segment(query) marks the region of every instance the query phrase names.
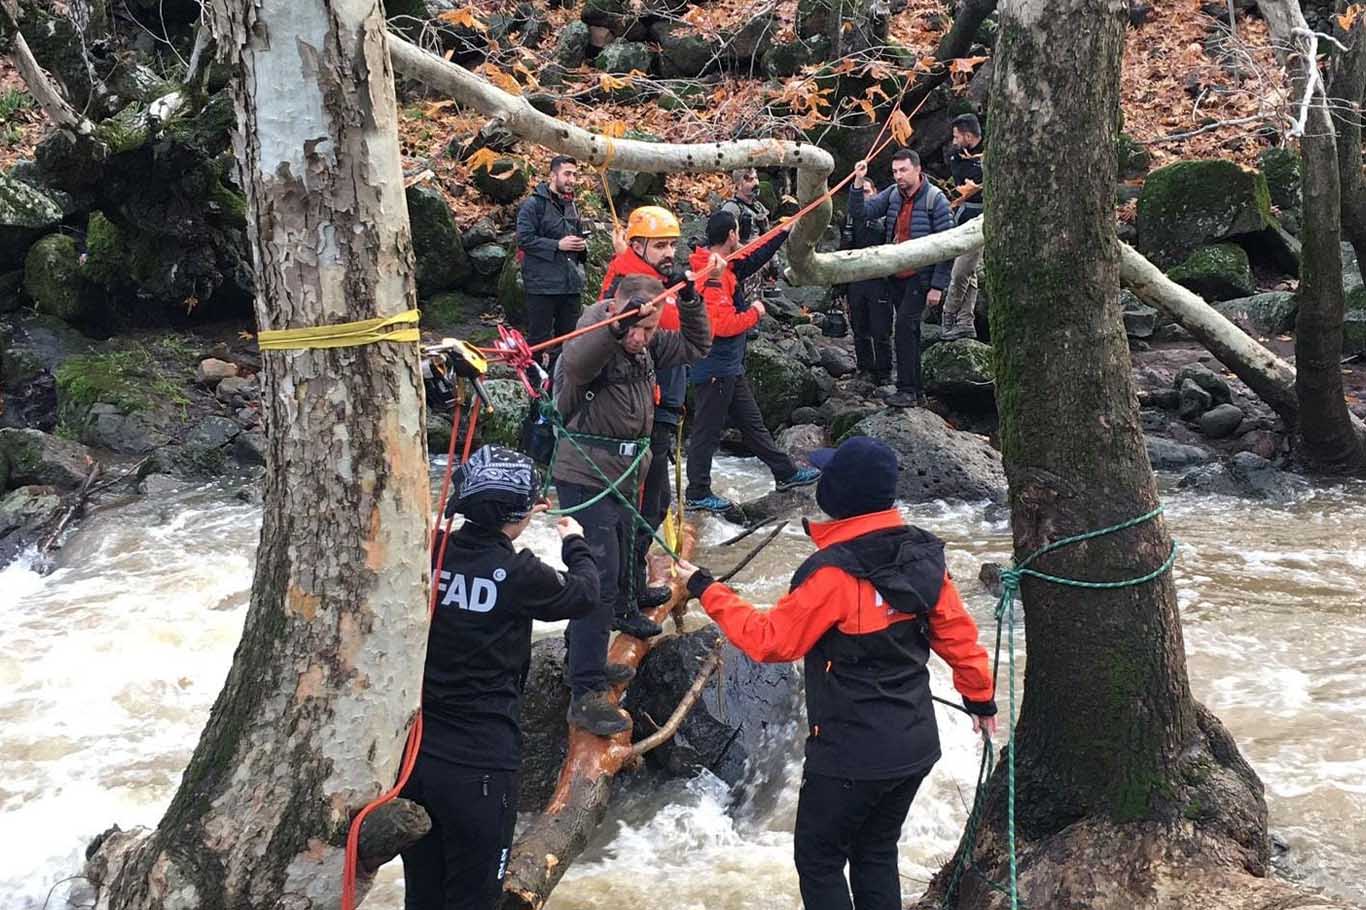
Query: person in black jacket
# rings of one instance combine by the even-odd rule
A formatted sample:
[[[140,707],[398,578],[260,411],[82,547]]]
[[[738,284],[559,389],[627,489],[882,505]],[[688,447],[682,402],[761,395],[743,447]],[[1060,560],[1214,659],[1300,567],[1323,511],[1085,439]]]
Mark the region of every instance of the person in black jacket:
[[[577,163],[566,155],[551,158],[549,179],[538,184],[519,208],[516,220],[516,236],[528,317],[528,341],[533,346],[550,338],[568,333],[574,329],[581,309],[580,295],[585,285],[585,262],[587,247],[583,222],[575,203]],[[543,355],[543,365],[550,365],[552,355]]]
[[[981,215],[983,211],[982,187],[984,183],[981,126],[975,114],[964,114],[955,118],[952,124],[953,147],[946,157],[954,182],[960,193],[956,224],[961,225]],[[953,264],[949,287],[945,297],[942,321],[945,339],[976,338],[975,313],[982,248],[980,247],[956,258]]]
[[[888,284],[886,278],[876,278],[837,286],[834,290],[836,301],[847,303],[850,325],[853,331],[857,369],[879,386],[886,385],[891,380],[892,352],[893,306],[888,298]],[[846,217],[841,229],[841,249],[860,249],[881,244],[884,234],[882,220],[865,217],[855,218],[851,212]],[[876,189],[871,180],[864,178],[865,203],[876,195]]]
[[[449,511],[465,514],[464,524],[446,539],[426,657],[422,702],[424,729],[419,758],[401,795],[424,806],[432,820],[432,831],[403,853],[406,910],[491,910],[498,902],[516,820],[518,771],[521,760],[520,702],[530,664],[532,622],[581,618],[591,612],[599,598],[598,571],[579,524],[567,516],[557,522],[566,572],[558,572],[527,550],[516,550],[512,543],[547,504],[539,500],[539,480],[531,458],[501,446],[484,446],[457,470]]]

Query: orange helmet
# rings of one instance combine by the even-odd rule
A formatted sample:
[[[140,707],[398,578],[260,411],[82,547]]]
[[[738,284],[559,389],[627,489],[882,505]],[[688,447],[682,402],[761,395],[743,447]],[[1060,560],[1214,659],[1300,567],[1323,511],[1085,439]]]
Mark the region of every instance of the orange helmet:
[[[626,239],[675,239],[681,237],[681,228],[678,220],[671,212],[660,206],[647,205],[638,207],[631,212],[627,222]]]

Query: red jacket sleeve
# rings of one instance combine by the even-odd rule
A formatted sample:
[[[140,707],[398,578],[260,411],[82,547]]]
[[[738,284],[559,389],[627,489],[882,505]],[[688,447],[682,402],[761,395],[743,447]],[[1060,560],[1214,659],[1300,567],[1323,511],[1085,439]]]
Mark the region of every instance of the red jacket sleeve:
[[[987,654],[978,641],[978,630],[974,620],[968,613],[952,580],[946,574],[939,599],[929,616],[929,637],[932,650],[952,667],[954,687],[966,700],[978,703],[991,703],[994,698],[994,683]]]
[[[702,286],[701,291],[715,338],[732,337],[743,334],[759,322],[760,316],[758,310],[752,308],[737,313],[732,295],[720,281],[713,279]]]
[[[728,587],[719,583],[709,585],[700,598],[703,608],[732,643],[752,659],[761,662],[789,662],[803,657],[829,629],[842,621],[845,599],[834,596],[838,586],[826,584],[839,569],[828,567],[819,570],[794,591],[781,598],[769,611],[759,611]]]

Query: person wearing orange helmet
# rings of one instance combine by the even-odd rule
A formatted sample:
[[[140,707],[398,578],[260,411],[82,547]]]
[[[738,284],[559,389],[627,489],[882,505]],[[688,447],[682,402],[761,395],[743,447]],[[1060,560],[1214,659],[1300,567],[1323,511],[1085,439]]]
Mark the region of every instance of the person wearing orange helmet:
[[[667,287],[683,282],[675,297],[665,301],[660,315],[660,329],[678,331],[680,327],[677,300],[690,301],[695,295],[693,284],[677,264],[677,245],[681,236],[681,226],[676,216],[663,207],[648,205],[635,208],[630,214],[624,232],[627,246],[611,260],[598,299],[611,299],[620,280],[627,275],[641,275],[662,281]],[[641,513],[653,529],[660,527],[671,502],[668,473],[673,440],[681,418],[687,386],[687,366],[656,370],[658,395],[651,438],[651,466],[644,479]],[[666,602],[672,591],[666,586],[649,587],[646,582],[645,559],[652,537],[648,528],[637,528],[637,549],[635,589],[641,610],[652,609]],[[634,635],[659,634],[659,626],[637,611],[628,618],[618,621],[636,627]]]

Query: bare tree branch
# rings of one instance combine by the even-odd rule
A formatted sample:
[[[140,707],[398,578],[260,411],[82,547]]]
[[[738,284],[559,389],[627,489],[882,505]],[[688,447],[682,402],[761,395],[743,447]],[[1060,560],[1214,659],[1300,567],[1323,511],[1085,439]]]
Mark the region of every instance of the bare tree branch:
[[[28,89],[50,120],[56,125],[70,129],[79,134],[88,135],[94,131],[94,124],[72,107],[60,93],[56,86],[38,63],[18,26],[10,7],[0,7],[0,14],[5,20],[4,24],[11,34],[9,53]]]
[[[702,664],[694,680],[665,724],[649,736],[633,744],[631,748],[633,755],[640,756],[656,748],[673,737],[700,697],[705,685],[720,664],[723,642],[721,638]]]

